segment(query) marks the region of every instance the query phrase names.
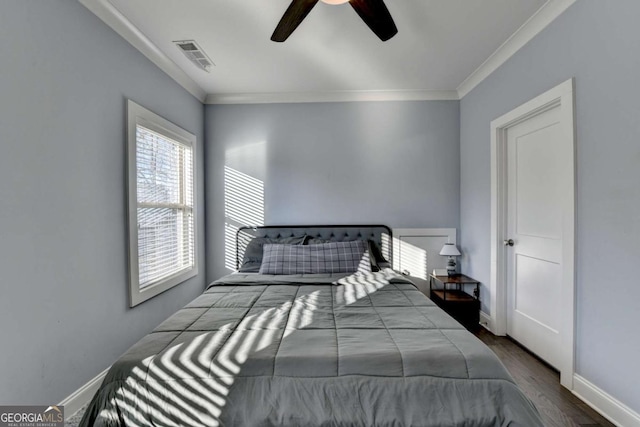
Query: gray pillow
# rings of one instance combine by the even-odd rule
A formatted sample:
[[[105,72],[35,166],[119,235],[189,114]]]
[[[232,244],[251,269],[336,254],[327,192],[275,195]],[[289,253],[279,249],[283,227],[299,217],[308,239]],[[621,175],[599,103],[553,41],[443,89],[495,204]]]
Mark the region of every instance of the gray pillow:
[[[357,240],[346,242],[334,242],[321,244],[307,245],[263,244],[263,260],[259,272],[261,274],[281,275],[327,273],[355,273],[356,271],[371,272],[370,258],[368,248],[368,243],[362,240]]]
[[[390,263],[385,259],[380,248],[377,243],[372,240],[368,240],[369,246],[369,251],[371,260],[372,270],[374,272],[382,270],[382,269],[391,267]]]
[[[280,238],[256,237],[250,241],[246,248],[243,256],[243,260],[238,271],[241,272],[259,272],[263,256],[263,246],[266,244],[278,243],[282,244],[299,245],[303,245],[309,236],[307,236]]]
[[[372,272],[376,272],[380,270],[389,266],[389,263],[385,260],[377,243],[370,239],[366,241],[368,245],[368,254],[370,261],[370,268]],[[304,244],[311,245],[335,242],[329,239],[317,238],[309,238]],[[349,241],[354,241],[359,239],[354,239],[352,240],[346,240]]]

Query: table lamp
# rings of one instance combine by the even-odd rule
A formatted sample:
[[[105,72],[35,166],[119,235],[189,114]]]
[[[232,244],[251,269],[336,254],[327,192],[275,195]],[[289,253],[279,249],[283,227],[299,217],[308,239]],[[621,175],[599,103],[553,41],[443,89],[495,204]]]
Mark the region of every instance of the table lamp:
[[[447,272],[448,276],[452,276],[456,274],[456,262],[454,257],[462,255],[461,254],[454,243],[445,243],[445,244],[439,254],[443,256],[448,256],[447,268]]]

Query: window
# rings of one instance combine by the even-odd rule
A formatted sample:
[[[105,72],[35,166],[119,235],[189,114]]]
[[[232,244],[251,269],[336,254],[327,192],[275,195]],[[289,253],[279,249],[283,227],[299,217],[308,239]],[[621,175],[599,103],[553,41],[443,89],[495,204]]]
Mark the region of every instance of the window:
[[[128,105],[128,173],[130,285],[130,307],[134,306],[198,274],[196,259],[194,164],[196,137],[148,110],[129,100]]]

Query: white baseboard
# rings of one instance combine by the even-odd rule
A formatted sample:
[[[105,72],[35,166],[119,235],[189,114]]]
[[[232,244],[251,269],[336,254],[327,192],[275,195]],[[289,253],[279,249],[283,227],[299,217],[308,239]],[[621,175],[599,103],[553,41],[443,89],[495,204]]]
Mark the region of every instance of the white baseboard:
[[[578,397],[618,427],[640,427],[640,414],[639,414],[596,386],[577,374],[574,374],[573,388],[572,392]]]
[[[574,373],[573,378],[573,386],[572,393],[593,409],[618,427],[640,427],[640,415],[632,409],[579,375]],[[480,310],[480,324],[486,329],[492,332],[492,322],[491,317],[484,312]]]
[[[67,419],[72,416],[87,403],[92,399],[102,383],[110,367],[109,367],[81,387],[62,401],[59,405],[64,406],[65,418]]]
[[[480,325],[486,329],[491,332],[493,332],[492,321],[491,317],[486,313],[482,311],[480,311]]]

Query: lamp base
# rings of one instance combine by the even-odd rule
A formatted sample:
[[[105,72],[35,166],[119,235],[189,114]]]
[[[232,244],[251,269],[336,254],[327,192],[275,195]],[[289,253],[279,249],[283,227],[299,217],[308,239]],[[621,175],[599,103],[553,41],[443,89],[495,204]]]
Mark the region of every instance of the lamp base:
[[[447,275],[450,276],[455,276],[456,274],[456,263],[453,257],[450,256],[447,263]]]

